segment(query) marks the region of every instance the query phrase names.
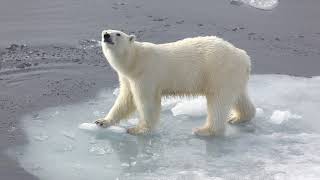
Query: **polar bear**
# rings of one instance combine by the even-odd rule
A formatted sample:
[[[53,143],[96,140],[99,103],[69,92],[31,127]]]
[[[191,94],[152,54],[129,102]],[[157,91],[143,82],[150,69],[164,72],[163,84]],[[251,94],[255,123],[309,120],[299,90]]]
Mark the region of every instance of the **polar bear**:
[[[193,129],[193,134],[201,136],[207,136],[221,134],[225,128],[225,122],[238,123],[250,120],[255,116],[255,108],[248,96],[247,85],[250,73],[250,69],[251,63],[250,58],[244,50],[239,49],[218,37],[212,36],[189,38],[170,43],[160,44],[155,44],[147,42],[141,42],[135,41],[135,35],[128,35],[123,32],[115,30],[104,30],[101,35],[102,37],[102,50],[108,62],[117,73],[120,81],[120,92],[113,106],[105,118],[96,120],[95,123],[103,127],[107,127],[115,124],[124,119],[137,110],[139,114],[139,122],[136,127],[129,128],[127,132],[134,135],[146,133],[155,128],[159,118],[161,107],[161,96],[205,96],[207,101],[207,116],[206,121],[202,127]]]

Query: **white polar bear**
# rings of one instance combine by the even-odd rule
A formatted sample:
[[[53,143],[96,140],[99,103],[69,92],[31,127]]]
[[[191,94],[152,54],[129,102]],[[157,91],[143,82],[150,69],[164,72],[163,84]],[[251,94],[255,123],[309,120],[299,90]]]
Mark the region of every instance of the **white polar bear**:
[[[133,134],[140,134],[148,132],[154,128],[158,121],[160,113],[162,96],[205,96],[207,100],[207,118],[205,123],[202,127],[193,129],[194,134],[204,136],[215,135],[223,132],[225,128],[225,122],[236,123],[247,121],[253,118],[255,114],[255,109],[248,96],[247,91],[247,85],[250,73],[251,62],[249,57],[244,50],[238,49],[231,44],[217,37],[213,36],[189,38],[175,42],[163,44],[156,44],[145,42],[137,42],[134,35],[128,35],[120,31],[114,30],[104,30],[102,33],[102,49],[105,56],[109,63],[118,74],[120,83],[120,92],[112,108],[105,118],[98,119],[95,123],[103,127],[107,127],[113,125],[126,118],[136,110],[138,111],[140,118],[138,125],[128,129],[128,133]]]

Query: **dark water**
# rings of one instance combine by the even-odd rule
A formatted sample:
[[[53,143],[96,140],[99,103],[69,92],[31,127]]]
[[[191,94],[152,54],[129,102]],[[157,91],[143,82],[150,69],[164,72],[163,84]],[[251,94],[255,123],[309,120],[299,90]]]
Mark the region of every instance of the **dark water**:
[[[202,35],[217,35],[248,51],[253,60],[253,72],[257,74],[288,74],[302,76],[314,76],[320,74],[320,32],[319,11],[320,1],[308,0],[302,2],[298,0],[282,0],[278,6],[271,11],[263,11],[244,5],[233,5],[228,1],[176,1],[152,1],[133,0],[129,1],[77,0],[68,1],[30,0],[26,1],[10,0],[1,0],[0,5],[0,148],[2,153],[0,157],[0,173],[3,179],[33,179],[37,178],[25,171],[13,157],[9,158],[6,153],[9,148],[28,143],[25,131],[21,125],[20,120],[25,114],[64,104],[74,104],[92,99],[101,90],[116,87],[116,76],[103,58],[97,40],[102,29],[119,29],[129,33],[135,33],[140,41],[163,42],[172,41],[186,37]]]

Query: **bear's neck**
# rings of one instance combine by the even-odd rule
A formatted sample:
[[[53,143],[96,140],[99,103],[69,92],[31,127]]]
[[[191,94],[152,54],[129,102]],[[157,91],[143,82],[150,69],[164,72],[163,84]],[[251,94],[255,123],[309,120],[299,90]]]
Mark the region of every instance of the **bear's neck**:
[[[137,50],[135,46],[131,46],[133,47],[129,49],[120,54],[118,53],[113,52],[107,49],[104,49],[103,51],[108,61],[114,70],[119,74],[123,75],[127,77],[132,77],[136,76],[137,69],[137,65],[136,60],[137,62],[136,54],[136,50]]]

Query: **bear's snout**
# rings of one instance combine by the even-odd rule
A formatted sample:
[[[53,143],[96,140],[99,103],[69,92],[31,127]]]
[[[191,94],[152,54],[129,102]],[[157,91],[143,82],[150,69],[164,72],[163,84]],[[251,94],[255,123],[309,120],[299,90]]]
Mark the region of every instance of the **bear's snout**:
[[[105,40],[110,38],[111,37],[110,34],[106,33],[105,32],[104,37]]]
[[[112,40],[111,35],[109,33],[105,33],[103,37],[104,37],[104,42],[111,44],[114,44]]]

